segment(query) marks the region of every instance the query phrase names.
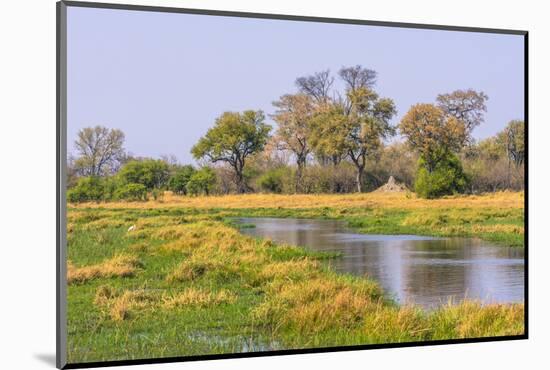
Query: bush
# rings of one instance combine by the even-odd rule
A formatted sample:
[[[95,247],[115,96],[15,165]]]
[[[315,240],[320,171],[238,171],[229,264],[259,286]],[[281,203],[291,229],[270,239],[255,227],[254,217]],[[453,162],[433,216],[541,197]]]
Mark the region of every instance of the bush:
[[[443,155],[432,171],[428,170],[426,163],[422,158],[419,159],[416,179],[415,184],[415,190],[418,196],[429,199],[437,198],[442,196],[464,192],[469,182],[468,178],[464,172],[459,159],[454,154],[448,153]]]
[[[303,193],[310,193],[314,194],[325,193],[348,193],[356,191],[355,174],[355,170],[352,164],[343,162],[336,166],[331,165],[325,166],[314,165],[306,167],[303,174],[301,188]]]
[[[262,191],[276,193],[282,193],[284,188],[284,182],[290,178],[290,171],[282,167],[278,168],[269,170],[260,176],[257,180],[257,185]]]
[[[98,202],[104,199],[104,185],[102,179],[98,177],[84,177],[79,179],[76,186],[68,190],[67,195],[68,201],[74,203],[79,202],[96,201]]]
[[[187,165],[181,167],[176,170],[170,178],[168,182],[168,188],[172,191],[177,194],[187,194],[187,185],[192,176],[196,171],[191,165]]]
[[[214,186],[216,182],[216,174],[212,169],[208,167],[204,167],[193,174],[187,184],[186,188],[188,194],[195,195],[204,194],[208,195],[211,193]]]
[[[115,198],[120,200],[135,201],[147,201],[147,188],[142,184],[133,183],[129,183],[119,186],[115,191]]]
[[[119,175],[121,182],[128,184],[142,184],[149,190],[156,188],[161,188],[166,185],[169,177],[169,167],[167,163],[161,160],[147,159],[143,160],[134,160],[127,162],[120,170]]]

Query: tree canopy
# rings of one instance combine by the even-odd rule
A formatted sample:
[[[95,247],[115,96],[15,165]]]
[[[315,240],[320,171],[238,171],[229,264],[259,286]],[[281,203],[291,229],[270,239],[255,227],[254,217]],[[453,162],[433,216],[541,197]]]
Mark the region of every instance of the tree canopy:
[[[168,181],[170,173],[168,164],[164,160],[147,159],[142,160],[132,160],[125,164],[119,171],[119,177],[123,183],[128,183],[140,184],[149,190],[162,188]]]
[[[124,141],[124,133],[117,129],[111,129],[101,126],[82,128],[78,133],[75,143],[75,147],[79,155],[75,162],[75,166],[80,173],[84,176],[102,176],[108,173],[115,173],[125,152],[123,147]]]
[[[426,164],[428,171],[432,171],[435,167],[439,158],[444,154],[448,152],[456,152],[460,150],[467,134],[464,121],[459,120],[453,116],[446,115],[443,110],[432,104],[417,104],[412,106],[402,119],[399,125],[399,131],[406,139],[411,148],[418,151]]]
[[[267,141],[271,127],[265,123],[265,117],[262,111],[247,110],[242,113],[236,112],[226,112],[216,119],[215,123],[191,150],[193,156],[197,159],[205,158],[213,163],[222,162],[228,163],[233,169],[235,174],[237,190],[240,194],[248,191],[248,187],[243,176],[243,170],[246,163],[246,159],[253,154],[262,151]]]
[[[309,142],[311,127],[311,121],[315,111],[314,102],[310,96],[303,94],[288,94],[283,96],[277,101],[272,104],[278,109],[273,117],[278,126],[275,136],[279,149],[288,150],[294,154],[297,166],[297,187],[296,191],[299,191],[303,170],[306,164],[307,158],[311,151],[311,146]]]
[[[463,122],[465,130],[465,135],[463,139],[463,146],[466,142],[471,141],[471,135],[474,128],[484,122],[484,114],[487,110],[486,103],[488,97],[485,93],[476,91],[472,89],[466,90],[458,90],[445,94],[441,94],[437,96],[437,106],[443,111],[445,115],[451,116]]]

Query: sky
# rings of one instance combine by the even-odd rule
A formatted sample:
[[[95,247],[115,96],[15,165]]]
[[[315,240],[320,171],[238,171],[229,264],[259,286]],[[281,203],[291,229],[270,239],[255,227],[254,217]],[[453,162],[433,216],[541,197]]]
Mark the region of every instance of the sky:
[[[224,111],[263,110],[268,117],[268,123],[275,124],[269,117],[275,110],[272,103],[282,95],[297,92],[295,81],[297,77],[328,69],[335,75],[342,66],[360,65],[378,72],[376,91],[383,97],[391,97],[396,104],[398,112],[393,121],[395,125],[414,103],[434,103],[437,94],[471,88],[485,92],[489,97],[485,122],[473,131],[474,138],[482,139],[493,135],[504,128],[509,121],[524,118],[524,83],[523,36],[356,25],[351,25],[118,10],[68,7],[68,48],[67,52],[68,104],[68,150],[74,154],[74,141],[80,128],[98,125],[121,129],[126,135],[125,147],[132,155],[157,158],[163,155],[174,155],[183,163],[195,163],[189,150]]]

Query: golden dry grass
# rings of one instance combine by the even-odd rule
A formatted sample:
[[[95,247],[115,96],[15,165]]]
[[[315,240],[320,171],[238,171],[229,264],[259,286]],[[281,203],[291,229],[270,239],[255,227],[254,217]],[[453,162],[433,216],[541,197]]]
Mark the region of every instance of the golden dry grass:
[[[140,265],[140,261],[137,257],[129,255],[118,255],[97,264],[79,267],[74,266],[69,260],[67,270],[67,281],[69,284],[82,283],[92,279],[100,278],[123,277],[133,276],[137,269]]]
[[[341,209],[358,207],[363,208],[400,208],[400,209],[461,207],[490,208],[524,208],[524,192],[501,192],[478,195],[469,195],[451,196],[433,200],[421,199],[410,193],[383,193],[375,192],[359,194],[326,194],[316,195],[303,194],[289,195],[267,194],[255,194],[191,197],[185,196],[179,196],[166,192],[165,199],[161,202],[152,200],[145,202],[125,202],[91,203],[70,204],[75,208],[117,208],[138,209],[161,208],[199,208],[203,209],[214,208],[242,209],[257,208],[286,208],[290,209],[309,208],[319,208],[328,207]]]
[[[184,291],[174,296],[163,298],[163,305],[165,308],[184,307],[210,307],[210,306],[228,303],[233,303],[236,299],[236,295],[227,290],[221,290],[215,293],[207,290],[194,288],[189,288]]]
[[[314,279],[307,279],[296,282],[285,280],[282,274],[279,279],[272,283],[267,293],[265,301],[253,310],[253,314],[260,323],[271,325],[275,330],[286,327],[305,333],[319,332],[333,328],[351,328],[361,320],[372,305],[379,304],[382,297],[382,293],[378,285],[366,280],[347,280],[334,275],[324,275]]]

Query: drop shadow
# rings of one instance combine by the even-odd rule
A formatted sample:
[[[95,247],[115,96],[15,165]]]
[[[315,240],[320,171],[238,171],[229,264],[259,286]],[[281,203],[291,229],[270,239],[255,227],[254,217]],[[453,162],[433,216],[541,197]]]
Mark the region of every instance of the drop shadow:
[[[44,363],[53,367],[56,367],[56,355],[54,354],[49,353],[45,354],[34,354],[34,357]]]

